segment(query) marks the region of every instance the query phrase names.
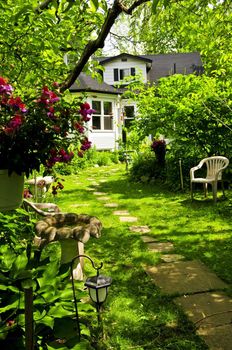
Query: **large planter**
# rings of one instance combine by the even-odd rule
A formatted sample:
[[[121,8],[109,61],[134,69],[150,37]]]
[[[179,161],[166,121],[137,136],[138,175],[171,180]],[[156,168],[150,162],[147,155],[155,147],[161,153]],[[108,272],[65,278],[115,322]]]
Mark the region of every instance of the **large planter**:
[[[0,170],[0,211],[4,211],[11,210],[18,208],[22,203],[23,198],[24,182],[24,175],[19,175],[15,173],[12,173],[9,177],[8,172],[8,170]]]

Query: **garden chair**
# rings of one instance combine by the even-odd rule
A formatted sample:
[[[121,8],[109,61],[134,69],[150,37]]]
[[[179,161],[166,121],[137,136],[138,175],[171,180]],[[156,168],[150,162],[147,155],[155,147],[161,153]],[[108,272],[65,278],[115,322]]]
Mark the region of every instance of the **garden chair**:
[[[190,184],[191,198],[193,201],[193,184],[196,183],[203,183],[205,192],[205,196],[207,196],[207,188],[208,184],[212,184],[213,199],[215,203],[217,200],[217,185],[218,181],[221,181],[223,194],[224,196],[224,187],[222,179],[222,171],[228,166],[229,162],[229,161],[226,157],[220,156],[213,156],[206,158],[202,159],[198,165],[190,169]],[[203,165],[206,165],[206,176],[204,177],[195,177],[195,172],[203,167]]]

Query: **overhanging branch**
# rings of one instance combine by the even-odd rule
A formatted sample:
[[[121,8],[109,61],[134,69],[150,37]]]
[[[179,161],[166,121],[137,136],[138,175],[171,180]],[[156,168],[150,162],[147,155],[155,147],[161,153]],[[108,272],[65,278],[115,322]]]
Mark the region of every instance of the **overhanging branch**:
[[[103,48],[105,40],[111,29],[116,20],[122,12],[131,15],[133,11],[138,7],[144,3],[151,1],[149,0],[136,0],[128,9],[123,4],[121,0],[115,0],[112,7],[108,11],[105,21],[99,34],[96,40],[90,41],[86,46],[79,60],[72,71],[67,78],[61,85],[61,91],[65,91],[65,90],[69,89],[76,80],[82,71],[89,59],[99,48]]]

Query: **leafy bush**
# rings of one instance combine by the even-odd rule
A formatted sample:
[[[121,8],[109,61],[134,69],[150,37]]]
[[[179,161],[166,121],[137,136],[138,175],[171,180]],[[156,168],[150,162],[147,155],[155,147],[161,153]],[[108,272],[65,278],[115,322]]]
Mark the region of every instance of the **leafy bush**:
[[[33,288],[33,303],[34,337],[36,349],[46,350],[59,347],[59,341],[65,340],[62,349],[69,349],[73,346],[78,343],[85,348],[91,348],[90,343],[90,332],[83,322],[88,323],[87,319],[87,314],[91,316],[96,309],[89,304],[83,303],[79,300],[79,311],[81,314],[81,328],[85,335],[86,340],[80,343],[76,331],[76,323],[74,313],[74,309],[72,289],[70,281],[70,264],[60,264],[61,251],[59,242],[50,244],[43,248],[42,253],[33,246],[32,241],[34,237],[34,221],[30,218],[28,213],[20,209],[9,215],[0,213],[0,289],[1,293],[0,304],[0,312],[1,316],[0,325],[0,345],[2,349],[15,350],[25,350],[25,290],[29,288]],[[83,290],[83,285],[79,282],[75,282],[75,287],[78,291],[78,298],[84,298],[87,294]]]
[[[169,77],[160,79],[158,85],[149,87],[140,86],[130,92],[137,101],[139,116],[134,123],[135,129],[139,136],[138,140],[139,142],[149,135],[157,136],[162,135],[170,141],[166,159],[166,183],[174,188],[179,188],[180,178],[179,160],[181,157],[182,163],[184,185],[187,189],[189,186],[189,171],[191,167],[197,164],[203,158],[214,155],[223,155],[230,159],[232,151],[232,143],[230,142],[232,135],[232,102],[231,98],[232,94],[231,86],[222,83],[214,78],[205,76],[185,75],[176,74]],[[224,173],[224,177],[229,184],[232,180],[230,166]],[[137,92],[139,88],[140,93]]]
[[[149,149],[149,151],[142,153],[140,153],[136,156],[135,156],[132,164],[130,168],[130,177],[132,180],[146,182],[154,181],[156,180],[164,182],[166,178],[166,167],[158,162],[154,154]]]
[[[94,166],[104,166],[119,162],[119,155],[117,151],[112,152],[110,151],[99,151],[94,147],[87,151],[83,157],[84,158],[76,157],[74,158],[70,164],[65,164],[65,165],[60,163],[56,165],[55,169],[59,174],[64,175],[76,174],[82,169],[83,169]],[[74,153],[76,152],[74,146],[73,149]]]

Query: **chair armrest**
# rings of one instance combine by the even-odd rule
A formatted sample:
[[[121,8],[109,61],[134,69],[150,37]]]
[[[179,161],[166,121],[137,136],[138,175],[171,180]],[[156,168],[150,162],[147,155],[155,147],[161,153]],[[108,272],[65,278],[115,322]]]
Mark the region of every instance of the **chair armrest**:
[[[201,160],[199,164],[196,166],[191,168],[190,171],[190,178],[191,180],[194,179],[194,172],[202,167],[205,161],[204,159],[202,160]]]

